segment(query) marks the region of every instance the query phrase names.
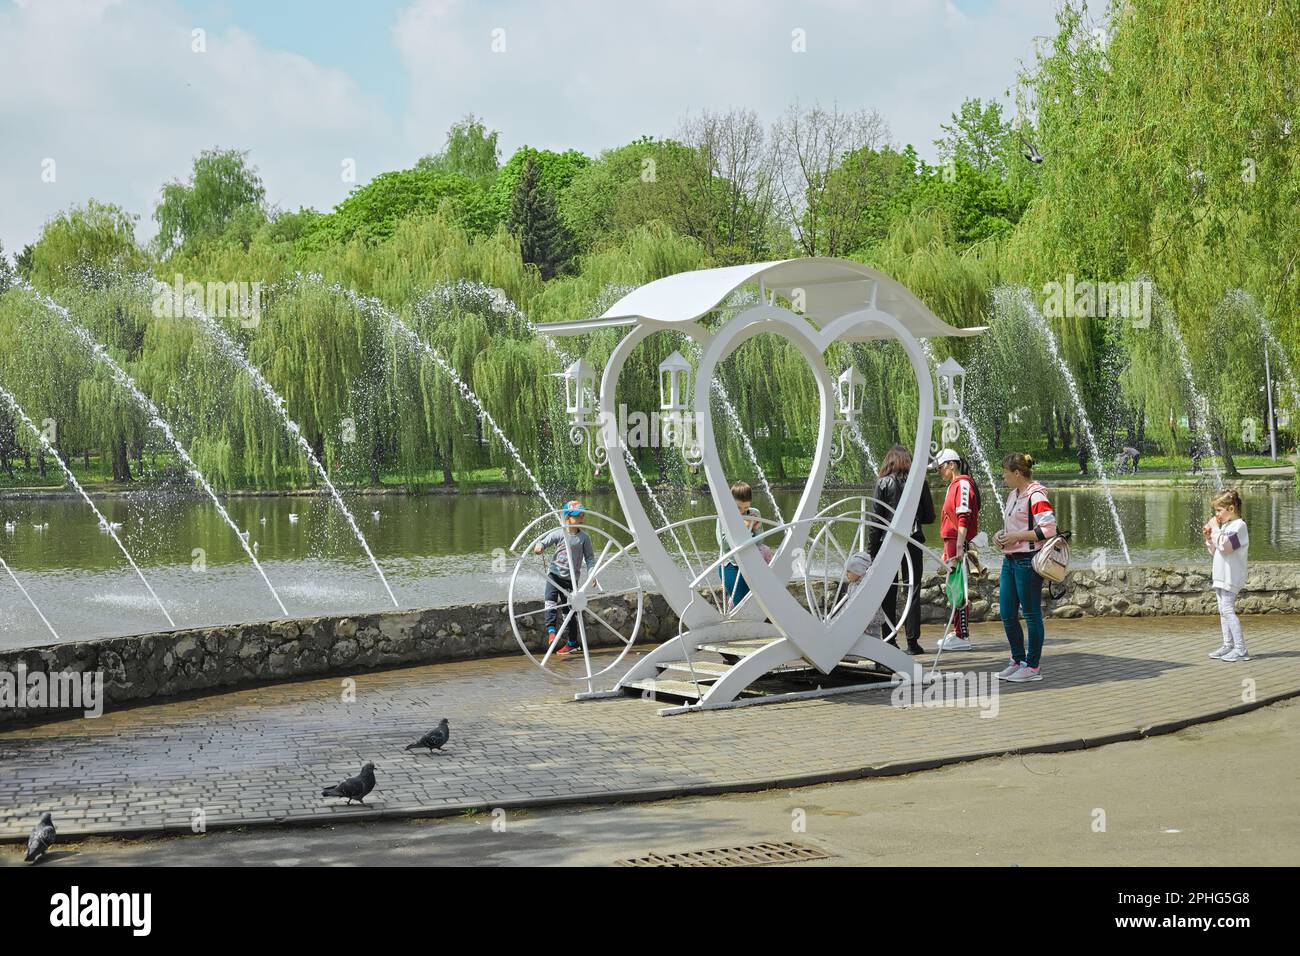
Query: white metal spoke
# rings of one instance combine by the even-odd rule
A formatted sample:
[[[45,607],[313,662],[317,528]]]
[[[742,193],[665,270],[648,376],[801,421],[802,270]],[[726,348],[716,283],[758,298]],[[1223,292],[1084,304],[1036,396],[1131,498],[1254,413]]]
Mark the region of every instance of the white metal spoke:
[[[561,624],[557,629],[555,640],[549,640],[549,632],[547,636],[548,646],[542,660],[542,666],[544,667],[554,651],[562,643],[567,643],[567,639],[564,636],[568,625],[574,614],[574,610],[571,605],[568,613],[564,618]]]
[[[609,624],[604,617],[594,610],[589,605],[586,610],[601,624],[608,630],[626,644],[630,643],[631,639],[623,636],[620,632]]]

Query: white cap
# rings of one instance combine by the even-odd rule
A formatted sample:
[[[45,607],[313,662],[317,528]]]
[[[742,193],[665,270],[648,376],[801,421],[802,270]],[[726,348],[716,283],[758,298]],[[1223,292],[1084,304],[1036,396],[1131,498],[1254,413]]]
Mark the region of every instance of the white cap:
[[[871,566],[871,559],[868,552],[859,551],[855,551],[847,558],[845,566],[845,572],[855,574],[861,577],[867,574]]]
[[[945,448],[938,453],[935,458],[933,463],[936,468],[944,463],[960,461],[961,457],[956,451],[950,448]]]

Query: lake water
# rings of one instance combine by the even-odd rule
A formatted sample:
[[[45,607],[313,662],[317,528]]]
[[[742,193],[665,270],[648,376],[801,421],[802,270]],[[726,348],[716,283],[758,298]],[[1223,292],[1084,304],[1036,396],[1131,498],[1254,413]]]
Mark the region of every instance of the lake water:
[[[504,599],[515,560],[504,555],[519,531],[544,508],[535,495],[348,496],[349,502],[402,607],[422,607]],[[88,507],[73,498],[26,500],[0,497],[0,552],[64,640],[166,630],[166,622],[107,534],[101,533]],[[234,536],[206,499],[144,491],[95,502],[111,521],[122,523],[120,534],[180,628],[279,617],[279,609]],[[314,497],[233,497],[224,501],[237,525],[248,530],[267,573],[293,616],[375,611],[393,606],[344,521],[325,499]],[[1145,488],[1117,490],[1117,504],[1135,563],[1208,563],[1199,529],[1209,512],[1205,495],[1190,489]],[[1252,561],[1300,561],[1300,504],[1288,488],[1251,492],[1246,499]],[[1056,489],[1051,495],[1061,526],[1072,530],[1074,563],[1085,566],[1102,556],[1113,566],[1122,562],[1104,497],[1093,489]],[[8,576],[0,572],[0,647],[51,643],[52,639]],[[665,497],[665,507],[673,519],[713,513],[709,496],[678,491]],[[588,496],[587,506],[619,518],[621,513],[613,494]],[[540,559],[531,559],[520,582],[541,594]],[[999,526],[995,503],[988,494],[981,520],[990,533]],[[797,500],[797,491],[777,492],[787,519]],[[711,522],[695,532],[702,547],[712,547]],[[766,517],[773,517],[770,504],[761,493],[755,503]],[[830,490],[823,498],[826,504],[855,492]],[[937,526],[930,526],[930,543],[937,543]],[[206,565],[199,571],[196,548]]]

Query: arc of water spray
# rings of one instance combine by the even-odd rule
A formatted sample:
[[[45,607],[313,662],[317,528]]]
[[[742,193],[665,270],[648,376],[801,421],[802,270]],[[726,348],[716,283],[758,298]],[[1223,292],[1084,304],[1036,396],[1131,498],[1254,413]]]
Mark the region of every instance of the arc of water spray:
[[[759,482],[772,505],[778,522],[784,524],[784,520],[781,510],[765,472],[760,463],[747,433],[720,377],[715,376],[711,382],[711,389],[718,398],[731,425],[754,469]],[[688,345],[697,364],[701,357],[701,350],[698,342],[690,340]]]
[[[869,444],[861,433],[860,424],[856,419],[849,426],[849,434],[852,440],[862,451],[872,472],[879,473],[879,467],[875,457]]]
[[[363,534],[322,464],[303,435],[301,428],[287,413],[284,400],[246,356],[229,334],[190,297],[185,297],[186,314],[198,319],[224,352],[244,369],[267,400],[280,414],[287,432],[295,441],[321,479],[335,504],[347,522],[375,571],[394,606],[400,606]]]
[[[1196,407],[1198,439],[1203,445],[1210,459],[1211,470],[1218,486],[1222,487],[1223,477],[1217,456],[1214,450],[1213,439],[1208,429],[1209,403],[1195,386],[1189,354],[1185,342],[1177,325],[1176,318],[1171,309],[1166,314],[1166,326],[1177,347],[1182,373],[1190,395],[1191,402]]]
[[[21,420],[38,440],[47,453],[52,456],[63,472],[66,479],[81,496],[97,517],[100,527],[111,536],[168,622],[169,626],[174,629],[176,624],[110,523],[95,505],[84,489],[42,432],[27,415],[15,398],[8,390],[0,385],[0,397]]]
[[[241,532],[184,446],[175,435],[170,425],[162,417],[158,408],[139,388],[133,379],[71,314],[67,308],[23,282],[21,286],[48,310],[59,316],[68,324],[71,330],[96,359],[106,366],[117,384],[129,392],[150,418],[150,424],[159,429],[185,465],[188,475],[199,484],[229,528],[234,531],[243,549],[262,578],[282,613],[288,617],[288,611],[251,547],[245,534]]]
[[[1004,307],[1009,296],[1015,296],[1018,304],[1027,314],[1043,336],[1050,354],[1067,386],[1081,424],[1107,500],[1118,542],[1127,563],[1133,564],[1102,457],[1075,378],[1059,349],[1054,335],[1046,319],[1037,308],[1028,289],[1022,287],[1014,292],[1004,288],[994,291],[995,308]]]
[[[1239,302],[1252,313],[1260,329],[1277,371],[1290,392],[1292,404],[1300,413],[1300,385],[1292,368],[1286,351],[1273,333],[1265,313],[1252,294],[1242,288],[1234,288],[1225,295],[1225,303]]]
[[[957,406],[959,424],[967,437],[970,452],[976,463],[985,474],[998,505],[1000,514],[1005,512],[1005,502],[998,488],[987,453],[976,429],[963,405]],[[938,364],[931,345],[928,339],[920,339],[922,349],[933,371]]]
[[[0,558],[0,567],[7,573],[39,617],[53,636],[58,640],[59,636],[34,600],[15,574],[11,567],[5,562],[3,558]]]
[[[345,296],[359,309],[371,315],[377,315],[388,322],[391,329],[401,335],[418,351],[429,357],[448,377],[466,401],[473,406],[480,420],[488,425],[527,476],[535,490],[547,505],[549,510],[555,510],[553,502],[535,475],[523,460],[517,448],[505,434],[477,396],[463,380],[452,365],[434,348],[427,343],[392,311],[377,300],[363,296],[353,290],[334,284],[328,288],[333,293]]]

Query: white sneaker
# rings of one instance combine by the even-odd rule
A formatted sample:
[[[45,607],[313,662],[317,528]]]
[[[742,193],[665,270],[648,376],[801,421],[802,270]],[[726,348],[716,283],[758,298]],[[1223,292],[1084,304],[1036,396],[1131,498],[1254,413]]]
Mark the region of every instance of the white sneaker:
[[[1208,656],[1211,658],[1218,659],[1222,658],[1233,650],[1232,645],[1224,645],[1213,651],[1209,652]]]
[[[1249,661],[1251,659],[1245,650],[1239,651],[1234,648],[1221,656],[1220,660],[1227,662]]]
[[[972,648],[971,640],[961,638],[955,634],[951,634],[939,642],[939,646],[943,649],[948,650],[958,650],[956,649],[968,650]]]
[[[1029,682],[1042,680],[1041,668],[1035,668],[1025,665],[1005,679],[1009,682]]]
[[[1012,660],[1008,666],[1001,671],[997,673],[996,677],[1001,680],[1009,679],[1011,675],[1015,673],[1023,667],[1022,663]]]

